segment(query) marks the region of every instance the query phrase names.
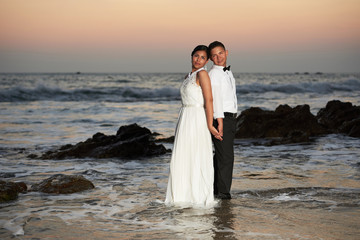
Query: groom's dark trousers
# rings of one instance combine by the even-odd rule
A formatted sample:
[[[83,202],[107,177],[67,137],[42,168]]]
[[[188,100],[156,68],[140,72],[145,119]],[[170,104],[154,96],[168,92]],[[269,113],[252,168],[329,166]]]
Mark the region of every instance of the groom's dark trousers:
[[[225,117],[223,120],[223,140],[221,141],[212,136],[214,145],[215,151],[213,162],[214,162],[214,194],[216,195],[221,194],[230,195],[230,190],[232,182],[233,169],[234,161],[234,142],[236,127],[236,114],[224,113]],[[216,120],[214,120],[214,127],[218,129],[218,124]]]

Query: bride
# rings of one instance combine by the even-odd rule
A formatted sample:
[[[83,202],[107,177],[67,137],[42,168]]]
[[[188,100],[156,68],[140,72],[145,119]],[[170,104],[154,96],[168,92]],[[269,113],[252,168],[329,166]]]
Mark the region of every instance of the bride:
[[[211,85],[210,79],[204,67],[209,59],[209,54],[207,46],[203,45],[199,45],[191,52],[192,71],[188,74],[180,88],[182,106],[175,132],[175,138],[170,165],[170,171],[165,202],[166,205],[195,206],[213,206],[216,202],[213,195],[213,185],[214,177],[211,133],[218,139],[223,140],[217,130],[213,125],[213,103]]]

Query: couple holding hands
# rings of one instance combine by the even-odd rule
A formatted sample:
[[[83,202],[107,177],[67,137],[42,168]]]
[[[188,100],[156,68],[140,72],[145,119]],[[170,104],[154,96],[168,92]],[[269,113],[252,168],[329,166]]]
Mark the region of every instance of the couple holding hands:
[[[175,133],[175,138],[170,165],[170,171],[165,202],[168,205],[213,206],[217,203],[216,199],[231,199],[230,192],[234,160],[234,152],[233,148],[236,126],[237,102],[235,80],[229,66],[227,68],[227,60],[228,52],[222,42],[214,41],[209,46],[201,45],[195,47],[191,54],[192,71],[188,74],[180,88],[182,107],[180,111]],[[208,73],[204,68],[210,58],[214,64]],[[213,144],[215,149],[215,154],[213,155]]]

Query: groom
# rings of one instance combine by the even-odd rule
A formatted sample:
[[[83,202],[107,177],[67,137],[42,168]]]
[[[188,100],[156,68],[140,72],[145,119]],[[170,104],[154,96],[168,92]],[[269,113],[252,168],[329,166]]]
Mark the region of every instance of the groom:
[[[213,96],[214,114],[215,122],[214,120],[214,125],[223,137],[222,141],[213,137],[213,141],[215,149],[214,162],[214,194],[216,198],[223,199],[231,199],[230,191],[232,179],[234,160],[234,141],[236,126],[237,105],[237,101],[235,80],[229,66],[227,68],[227,61],[228,51],[222,43],[214,40],[209,46],[210,58],[214,64],[209,72],[211,83]]]

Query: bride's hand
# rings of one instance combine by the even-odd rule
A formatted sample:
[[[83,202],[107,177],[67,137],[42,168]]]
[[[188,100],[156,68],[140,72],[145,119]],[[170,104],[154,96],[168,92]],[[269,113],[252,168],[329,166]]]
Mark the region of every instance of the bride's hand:
[[[212,135],[214,135],[215,138],[221,141],[223,140],[223,139],[219,132],[218,131],[215,127],[211,126],[210,131]]]

